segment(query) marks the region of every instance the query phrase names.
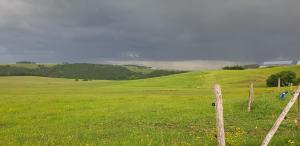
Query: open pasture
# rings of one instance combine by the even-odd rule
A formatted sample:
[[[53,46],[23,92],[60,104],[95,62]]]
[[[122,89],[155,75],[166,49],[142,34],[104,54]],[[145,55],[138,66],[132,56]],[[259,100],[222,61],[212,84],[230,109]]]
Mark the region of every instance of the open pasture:
[[[276,88],[266,88],[265,81],[270,74],[286,70],[294,71],[300,76],[300,67],[293,66],[291,67],[284,67],[235,71],[216,71],[192,72],[162,77],[139,80],[123,81],[99,81],[95,80],[85,82],[81,81],[77,82],[71,79],[63,79],[36,77],[0,77],[0,145],[122,145],[156,145],[216,145],[215,112],[213,105],[214,97],[212,87],[215,82],[221,84],[223,90],[224,116],[226,140],[227,145],[260,145],[260,144],[287,102],[291,95],[283,101],[278,100],[278,92]],[[297,117],[296,105],[294,106],[272,140],[271,145],[300,145],[300,137],[297,133],[296,121]],[[253,108],[251,113],[247,113],[247,104],[249,85],[250,81],[254,81],[255,93]]]

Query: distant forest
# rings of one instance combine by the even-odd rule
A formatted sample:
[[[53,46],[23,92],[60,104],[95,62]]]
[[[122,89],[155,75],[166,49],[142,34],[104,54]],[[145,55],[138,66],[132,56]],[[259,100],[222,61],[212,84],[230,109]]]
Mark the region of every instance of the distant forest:
[[[127,66],[117,65],[93,64],[80,63],[70,64],[62,64],[49,66],[45,65],[40,65],[36,64],[34,68],[30,62],[31,67],[27,67],[26,63],[22,66],[19,61],[17,65],[0,65],[0,76],[38,76],[45,77],[68,78],[72,79],[95,80],[126,80],[141,79],[155,77],[170,75],[175,74],[182,73],[185,71],[161,70],[157,70],[142,66],[126,65]]]

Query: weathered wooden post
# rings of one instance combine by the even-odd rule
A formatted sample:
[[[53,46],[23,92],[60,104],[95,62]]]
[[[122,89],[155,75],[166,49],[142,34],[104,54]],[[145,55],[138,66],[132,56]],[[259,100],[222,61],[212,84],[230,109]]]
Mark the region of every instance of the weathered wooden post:
[[[215,98],[215,102],[216,118],[217,134],[218,145],[221,146],[225,146],[225,138],[224,125],[223,112],[223,108],[222,93],[220,85],[216,84],[214,87]]]
[[[248,106],[247,111],[250,112],[251,110],[252,103],[254,100],[254,89],[253,88],[254,84],[252,81],[250,84],[249,94],[248,101]]]
[[[277,82],[278,86],[278,91],[280,91],[281,85],[281,80],[282,79],[278,78],[278,84]]]
[[[298,97],[298,119],[297,123],[298,127],[298,132],[300,136],[300,94]]]
[[[291,83],[289,84],[290,88],[290,91],[294,90],[293,89],[293,83]]]
[[[265,138],[262,144],[260,145],[263,146],[267,146],[278,129],[280,125],[293,105],[297,100],[299,96],[300,90],[300,86],[299,86],[293,97],[289,102],[280,115],[271,129]]]

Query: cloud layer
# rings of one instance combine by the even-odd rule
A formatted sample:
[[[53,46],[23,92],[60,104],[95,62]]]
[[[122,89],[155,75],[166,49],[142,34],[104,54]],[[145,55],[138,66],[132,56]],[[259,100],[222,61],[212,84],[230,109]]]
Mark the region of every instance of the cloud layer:
[[[64,61],[79,62],[90,62],[128,60],[172,61],[193,60],[220,60],[243,61],[262,61],[276,58],[295,59],[300,59],[300,0],[294,0],[216,0],[110,0],[0,0],[0,62],[13,62],[19,60],[31,60],[45,62],[60,62]]]

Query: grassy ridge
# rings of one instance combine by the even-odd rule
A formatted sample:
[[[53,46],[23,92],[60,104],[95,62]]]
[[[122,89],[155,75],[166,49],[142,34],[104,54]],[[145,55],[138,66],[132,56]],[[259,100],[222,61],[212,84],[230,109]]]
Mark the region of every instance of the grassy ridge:
[[[0,145],[121,145],[216,145],[215,132],[215,112],[211,104],[214,100],[212,90],[212,85],[219,82],[222,86],[224,94],[224,112],[226,139],[227,145],[259,145],[290,97],[283,101],[277,100],[278,93],[275,88],[266,88],[265,81],[268,75],[285,70],[293,70],[300,76],[300,66],[236,71],[225,71],[193,72],[148,79],[125,81],[107,81],[75,82],[74,80],[37,77],[0,77]],[[271,145],[300,145],[300,138],[297,133],[295,121],[297,112],[294,106],[272,141]],[[252,113],[246,113],[248,86],[250,80],[255,80],[255,99]]]
[[[0,65],[0,76],[39,76],[46,77],[67,78],[74,79],[95,80],[126,80],[141,79],[155,77],[164,76],[174,74],[182,73],[183,71],[158,70],[157,70],[146,67],[129,65],[124,66],[118,65],[98,64],[76,63],[74,64],[61,64],[55,65],[45,64],[47,65],[39,64],[22,64],[4,65]]]
[[[0,64],[0,67],[8,66],[15,67],[19,67],[31,69],[35,69],[39,67],[40,64],[5,64]],[[42,65],[46,67],[51,67],[57,64],[41,64]]]

